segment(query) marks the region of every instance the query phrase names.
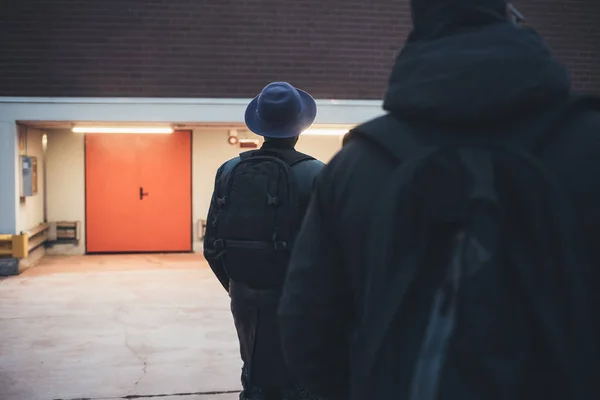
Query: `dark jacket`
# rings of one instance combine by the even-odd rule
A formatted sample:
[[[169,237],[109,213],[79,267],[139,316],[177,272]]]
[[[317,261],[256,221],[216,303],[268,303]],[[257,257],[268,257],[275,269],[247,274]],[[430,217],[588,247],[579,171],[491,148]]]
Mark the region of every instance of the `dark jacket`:
[[[501,135],[524,131],[536,120],[553,117],[546,112],[571,96],[569,79],[565,70],[553,57],[544,42],[535,32],[514,27],[492,11],[465,7],[463,15],[450,12],[446,20],[442,9],[432,7],[434,15],[415,15],[416,28],[398,57],[392,73],[383,108],[398,118],[424,125],[423,136],[435,132],[461,132],[476,135]],[[325,169],[318,180],[313,200],[296,243],[279,311],[283,346],[288,363],[302,383],[332,398],[347,399],[353,397],[347,392],[353,371],[362,360],[354,358],[353,337],[354,329],[360,322],[365,289],[365,270],[370,267],[365,255],[366,234],[377,197],[397,162],[370,143],[357,139],[350,141]],[[548,167],[564,184],[576,202],[589,243],[596,244],[600,238],[600,187],[596,180],[600,173],[600,113],[590,111],[571,121],[540,155]],[[600,262],[600,250],[595,246],[594,263]],[[438,0],[428,0],[439,5]]]
[[[258,271],[254,276],[260,285],[250,287],[247,282],[235,282],[230,280],[213,245],[216,235],[215,227],[210,223],[215,219],[216,207],[215,195],[213,193],[204,243],[204,254],[211,268],[231,297],[231,308],[240,344],[240,351],[244,365],[243,384],[245,391],[253,388],[283,390],[289,390],[294,387],[295,382],[285,364],[281,349],[277,319],[277,312],[285,271],[281,271],[281,277],[260,276]],[[304,216],[313,188],[316,176],[325,167],[322,162],[315,160],[306,160],[291,166],[291,172],[297,185],[301,215]],[[225,185],[234,166],[241,160],[237,157],[223,164],[218,170],[215,185],[215,194],[219,185]],[[262,149],[269,150],[292,151],[292,141],[269,141],[264,143]]]

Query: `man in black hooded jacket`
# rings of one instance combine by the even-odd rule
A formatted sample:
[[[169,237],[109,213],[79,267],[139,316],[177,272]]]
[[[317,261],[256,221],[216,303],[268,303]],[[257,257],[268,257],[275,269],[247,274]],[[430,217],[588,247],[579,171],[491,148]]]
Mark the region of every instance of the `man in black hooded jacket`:
[[[567,71],[552,55],[546,44],[534,31],[517,27],[508,20],[505,0],[412,0],[413,29],[393,68],[383,108],[394,117],[426,126],[430,130],[455,128],[482,132],[518,132],[532,122],[554,117],[551,110],[572,96]],[[345,399],[360,398],[350,391],[350,381],[356,381],[355,370],[363,360],[356,358],[354,329],[360,320],[365,298],[365,276],[369,264],[365,254],[373,203],[396,166],[395,160],[381,156],[381,151],[370,143],[358,139],[349,141],[323,172],[319,180],[301,232],[296,243],[279,311],[284,350],[289,365],[304,384],[331,398]],[[600,240],[600,187],[596,181],[600,168],[600,113],[591,109],[570,120],[545,148],[540,157],[545,165],[561,182],[573,198],[588,243],[595,244]],[[592,265],[600,265],[600,249],[596,246],[592,256]],[[389,393],[386,398],[405,399],[403,395]]]

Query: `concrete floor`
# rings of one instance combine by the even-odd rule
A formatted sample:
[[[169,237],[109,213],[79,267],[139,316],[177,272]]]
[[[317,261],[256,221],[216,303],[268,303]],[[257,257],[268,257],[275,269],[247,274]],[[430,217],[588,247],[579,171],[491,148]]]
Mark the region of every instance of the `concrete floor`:
[[[165,400],[231,400],[237,398],[240,366],[238,346],[226,294],[199,255],[127,255],[123,256],[98,256],[46,257],[35,267],[16,277],[0,280],[0,400],[119,399],[129,396],[148,396]],[[214,393],[233,392],[228,394],[207,394]]]

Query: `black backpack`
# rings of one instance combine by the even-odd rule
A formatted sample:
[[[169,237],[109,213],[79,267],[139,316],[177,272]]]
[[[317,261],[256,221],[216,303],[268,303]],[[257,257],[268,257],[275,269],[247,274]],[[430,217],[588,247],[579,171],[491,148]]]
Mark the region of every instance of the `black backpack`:
[[[297,184],[289,168],[299,163],[314,158],[291,149],[267,150],[263,149],[242,153],[239,161],[218,185],[216,231],[215,249],[221,253],[224,267],[231,279],[258,288],[281,285],[284,279],[293,242],[300,227],[301,219]]]
[[[388,115],[358,127],[348,139],[361,138],[397,160],[397,166],[373,204],[374,214],[367,245],[366,292],[363,313],[357,330],[351,387],[352,399],[463,400],[572,399],[583,400],[600,399],[600,356],[594,314],[598,312],[589,278],[589,265],[574,207],[558,182],[536,156],[551,139],[559,120],[546,117],[546,123],[536,122],[535,132],[510,139],[502,138],[490,143],[490,137],[450,134],[427,137],[413,135],[418,130],[414,125]],[[551,112],[569,119],[576,112],[599,105],[596,100],[580,99]]]

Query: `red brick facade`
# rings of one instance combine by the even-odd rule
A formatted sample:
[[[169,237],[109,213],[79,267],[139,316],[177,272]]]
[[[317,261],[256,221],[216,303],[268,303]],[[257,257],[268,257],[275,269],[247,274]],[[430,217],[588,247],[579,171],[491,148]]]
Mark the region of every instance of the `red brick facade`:
[[[13,1],[3,0],[0,4],[0,96],[171,97],[251,97],[269,80],[287,80],[321,98],[354,99],[381,99],[394,57],[411,27],[407,0],[25,0]],[[600,93],[600,0],[515,0],[515,5],[548,40],[561,60],[568,65],[577,89]]]

